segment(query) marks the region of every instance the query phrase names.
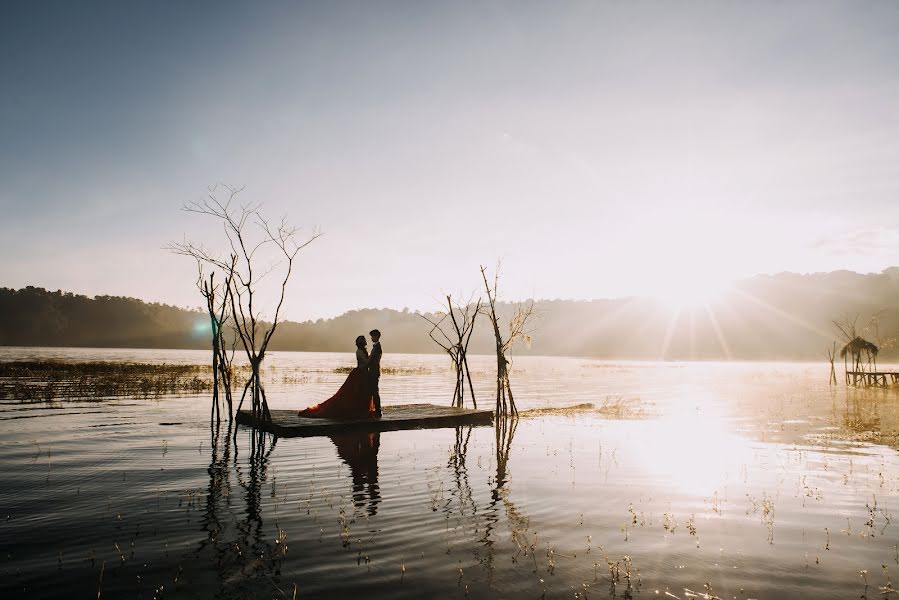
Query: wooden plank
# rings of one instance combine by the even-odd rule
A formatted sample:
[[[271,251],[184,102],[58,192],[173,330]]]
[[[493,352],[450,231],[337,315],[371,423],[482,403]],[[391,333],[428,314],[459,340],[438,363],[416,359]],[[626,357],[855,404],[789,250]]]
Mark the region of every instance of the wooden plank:
[[[899,372],[885,371],[849,371],[848,374],[853,375],[886,375],[899,376]]]
[[[489,410],[478,410],[436,406],[431,404],[411,404],[383,407],[383,416],[379,419],[370,418],[346,420],[299,417],[295,410],[271,410],[272,419],[271,423],[254,419],[251,411],[243,410],[239,411],[236,418],[238,424],[254,427],[284,437],[316,436],[353,431],[387,431],[409,429],[424,429],[453,427],[461,425],[488,425],[492,423],[493,413]]]
[[[899,372],[889,371],[846,371],[847,383],[850,376],[852,380],[851,383],[856,386],[860,383],[867,387],[876,386],[888,387],[892,381],[893,385],[899,383]]]

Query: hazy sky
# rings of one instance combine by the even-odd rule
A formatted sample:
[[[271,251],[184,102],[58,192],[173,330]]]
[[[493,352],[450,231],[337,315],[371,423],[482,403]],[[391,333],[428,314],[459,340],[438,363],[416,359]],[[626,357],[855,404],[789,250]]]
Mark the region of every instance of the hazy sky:
[[[899,2],[817,2],[319,2],[2,2],[0,15],[0,287],[33,285],[82,293],[123,295],[198,307],[192,262],[162,250],[166,243],[186,236],[214,243],[218,237],[203,219],[178,210],[217,181],[247,186],[244,197],[265,203],[265,211],[326,232],[303,255],[286,310],[291,319],[330,317],[356,306],[430,308],[442,291],[473,290],[479,283],[478,266],[504,259],[506,297],[589,298],[663,292],[677,282],[740,277],[766,271],[881,270],[899,260]]]

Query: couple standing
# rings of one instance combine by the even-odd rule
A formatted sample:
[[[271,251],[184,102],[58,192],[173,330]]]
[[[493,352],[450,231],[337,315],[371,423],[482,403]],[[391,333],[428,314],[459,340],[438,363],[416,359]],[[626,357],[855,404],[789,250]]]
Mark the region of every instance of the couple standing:
[[[378,418],[382,416],[379,392],[380,362],[383,353],[380,343],[381,332],[376,329],[370,331],[372,350],[369,356],[366,337],[361,335],[356,338],[356,348],[357,367],[351,371],[346,380],[334,396],[323,402],[298,412],[298,416],[303,417],[344,419],[374,417]]]

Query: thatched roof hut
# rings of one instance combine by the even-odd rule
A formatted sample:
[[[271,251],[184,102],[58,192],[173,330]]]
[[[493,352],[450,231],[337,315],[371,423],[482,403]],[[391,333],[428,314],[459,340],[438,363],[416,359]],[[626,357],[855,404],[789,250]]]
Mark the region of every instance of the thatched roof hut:
[[[857,336],[846,344],[840,351],[840,357],[845,358],[847,354],[852,356],[856,363],[860,358],[863,351],[868,357],[870,361],[871,357],[876,359],[879,349],[875,344]]]

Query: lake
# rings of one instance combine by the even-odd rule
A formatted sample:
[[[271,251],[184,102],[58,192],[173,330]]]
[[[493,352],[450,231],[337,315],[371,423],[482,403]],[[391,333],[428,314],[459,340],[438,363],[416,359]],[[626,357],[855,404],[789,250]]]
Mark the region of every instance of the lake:
[[[275,598],[339,597],[578,598],[898,598],[899,548],[899,390],[828,386],[826,364],[596,361],[578,358],[516,357],[511,380],[522,418],[493,427],[456,428],[253,441],[249,429],[210,426],[208,394],[25,403],[4,400],[0,406],[0,549],[4,561],[0,597]],[[328,398],[345,378],[334,369],[354,364],[352,354],[270,353],[264,374],[271,408],[302,408]],[[384,404],[450,403],[454,379],[445,356],[386,354],[381,387]],[[200,351],[0,348],[0,359],[205,364],[209,354]],[[478,355],[471,360],[480,407],[492,407],[494,358]]]

